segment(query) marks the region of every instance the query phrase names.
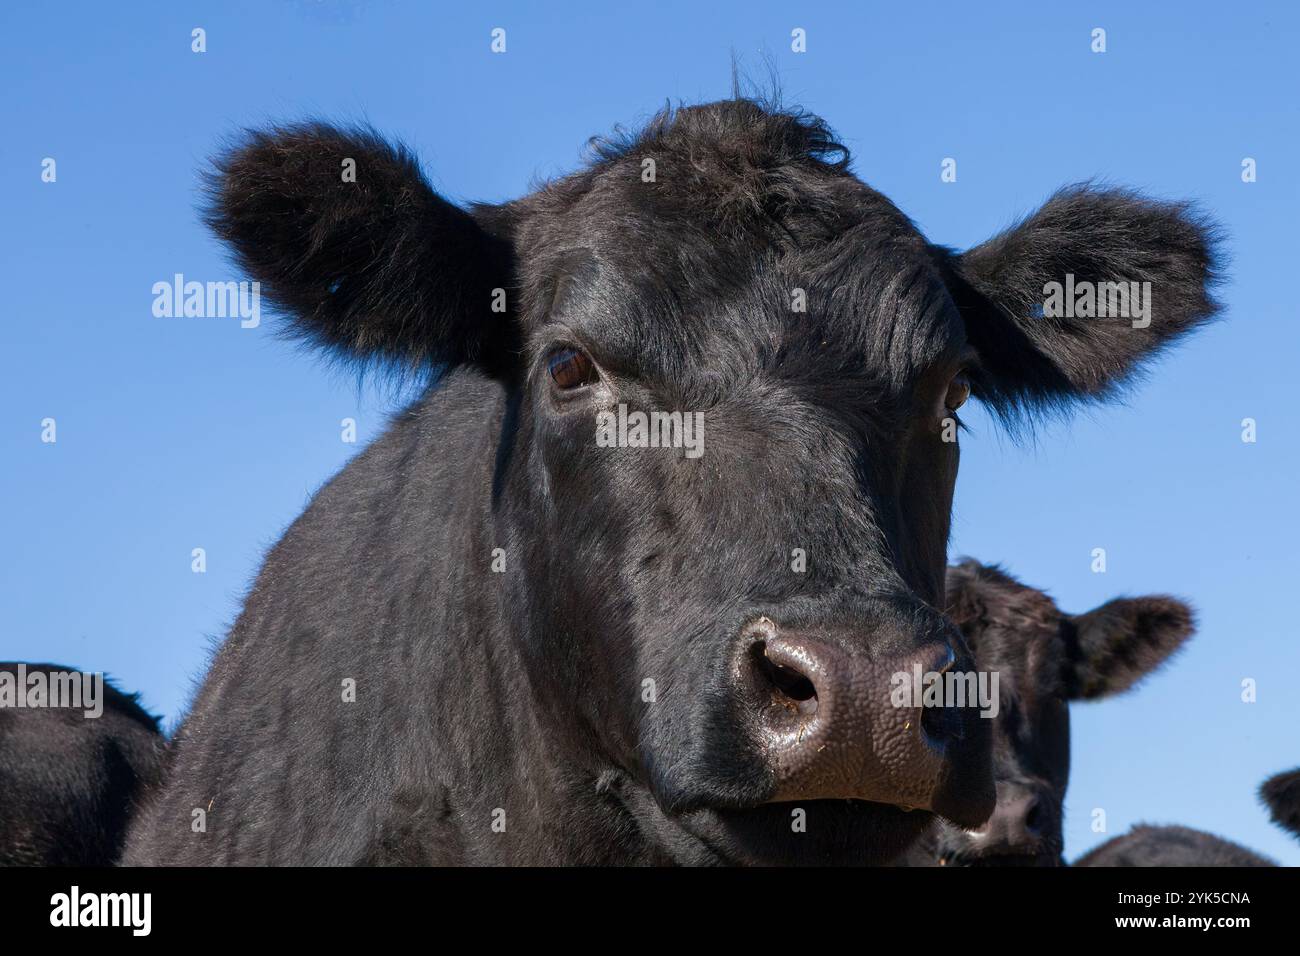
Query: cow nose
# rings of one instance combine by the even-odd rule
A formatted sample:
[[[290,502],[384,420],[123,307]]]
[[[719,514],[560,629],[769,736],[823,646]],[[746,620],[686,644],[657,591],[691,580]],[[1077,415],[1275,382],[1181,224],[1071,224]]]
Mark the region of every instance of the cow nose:
[[[1043,834],[1045,825],[1045,811],[1043,803],[1037,793],[1030,789],[1011,784],[998,783],[997,788],[997,804],[987,824],[977,832],[987,847],[1013,848],[1036,844]]]
[[[776,779],[773,800],[858,799],[934,811],[963,826],[976,826],[987,818],[994,805],[989,733],[972,708],[922,707],[920,700],[895,696],[903,674],[910,685],[914,673],[945,674],[969,659],[948,640],[934,640],[901,655],[870,659],[860,650],[825,637],[784,631],[763,617],[744,634],[753,666],[759,728]]]

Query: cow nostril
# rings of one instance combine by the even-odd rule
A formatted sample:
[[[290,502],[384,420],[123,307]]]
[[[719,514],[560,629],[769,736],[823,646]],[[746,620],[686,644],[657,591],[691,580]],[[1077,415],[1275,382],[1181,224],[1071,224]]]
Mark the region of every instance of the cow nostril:
[[[777,702],[806,714],[815,713],[817,705],[817,695],[815,686],[806,676],[794,668],[777,663],[768,657],[766,643],[760,641],[754,645],[753,651],[759,672],[772,688]]]
[[[1036,798],[1031,801],[1025,816],[1025,826],[1027,831],[1031,834],[1036,836],[1042,831],[1042,822],[1041,805]]]
[[[936,707],[928,706],[922,709],[920,724],[925,740],[932,748],[940,753],[944,752],[948,743],[960,738],[962,734],[962,721],[960,715],[954,707]],[[944,674],[956,667],[957,656],[952,644],[946,642],[941,655],[930,664],[931,669],[939,674]]]
[[[945,750],[947,743],[961,737],[961,718],[955,707],[924,707],[919,721],[925,740],[932,748],[941,753]]]

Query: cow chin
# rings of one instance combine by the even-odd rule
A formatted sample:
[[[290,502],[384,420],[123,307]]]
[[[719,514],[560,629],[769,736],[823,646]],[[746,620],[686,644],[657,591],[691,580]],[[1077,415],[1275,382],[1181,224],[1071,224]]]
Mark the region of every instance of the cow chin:
[[[926,811],[908,811],[889,805],[855,800],[818,800],[799,803],[775,803],[744,810],[705,810],[683,815],[682,825],[723,862],[744,865],[883,865],[907,849],[935,819]],[[802,831],[795,830],[796,816],[801,810],[808,827]]]
[[[674,811],[664,809],[648,788],[624,776],[613,791],[662,861],[683,865],[733,865],[766,866],[811,865],[884,865],[902,853],[929,828],[936,818],[929,812],[858,800],[818,800],[768,803],[747,807],[717,807],[697,804],[690,809]]]

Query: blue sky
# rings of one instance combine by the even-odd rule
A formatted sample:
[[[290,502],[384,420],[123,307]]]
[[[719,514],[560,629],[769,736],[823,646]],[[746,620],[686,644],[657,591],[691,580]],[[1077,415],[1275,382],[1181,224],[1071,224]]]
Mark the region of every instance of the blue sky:
[[[758,76],[775,63],[787,98],[826,117],[853,151],[857,174],[892,198],[937,243],[974,244],[1035,207],[1060,184],[1098,177],[1201,203],[1227,227],[1232,262],[1223,320],[1164,359],[1125,405],[1090,410],[1017,446],[977,409],[964,439],[951,553],[998,561],[1078,612],[1118,595],[1169,592],[1191,599],[1200,612],[1200,633],[1169,667],[1127,697],[1074,708],[1074,770],[1068,806],[1067,851],[1071,857],[1140,820],[1201,826],[1298,865],[1300,848],[1269,825],[1253,794],[1264,776],[1300,764],[1300,641],[1293,607],[1300,431],[1295,412],[1300,323],[1280,280],[1292,278],[1292,236],[1300,211],[1292,168],[1300,151],[1294,48],[1300,11],[1203,3],[903,4],[823,3],[471,4],[300,2],[275,3],[4,4],[0,9],[0,78],[6,135],[0,138],[0,249],[8,311],[0,327],[0,471],[5,547],[0,555],[0,658],[43,659],[111,673],[171,720],[181,711],[211,645],[232,622],[264,552],[325,480],[379,432],[401,399],[342,374],[275,338],[271,321],[243,330],[236,319],[155,319],[150,288],[178,272],[200,280],[233,278],[227,259],[196,219],[197,170],[235,129],[308,116],[367,121],[416,147],[434,183],[454,199],[504,200],[576,165],[587,136],[644,119],[667,100],[702,101],[727,95],[732,51]],[[958,159],[958,182],[940,182],[942,158]],[[340,441],[340,420],[357,419],[357,444]],[[206,548],[208,573],[191,573],[192,548]],[[492,28],[506,29],[507,53],[489,52]],[[1108,834],[1090,832],[1092,809],[1106,809]],[[1107,30],[1107,53],[1090,52],[1092,28]],[[1241,442],[1242,418],[1257,419],[1258,442]],[[1107,548],[1108,572],[1090,571],[1094,547]],[[207,30],[207,53],[191,53],[192,28]],[[807,30],[807,53],[789,50],[794,27]],[[57,420],[57,444],[40,442],[44,418]],[[1241,182],[1242,158],[1257,160],[1258,181]],[[1242,679],[1257,681],[1258,702],[1240,701]],[[41,182],[43,158],[56,159],[57,181]]]

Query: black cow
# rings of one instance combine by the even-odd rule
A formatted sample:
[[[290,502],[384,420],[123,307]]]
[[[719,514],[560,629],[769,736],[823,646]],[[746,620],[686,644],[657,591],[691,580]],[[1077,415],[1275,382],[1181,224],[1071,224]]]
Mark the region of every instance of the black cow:
[[[968,560],[949,569],[947,584],[948,613],[960,627],[980,669],[999,676],[1000,706],[993,722],[997,804],[990,821],[972,831],[941,822],[902,858],[907,865],[1062,866],[1064,802],[1070,767],[1069,701],[1102,699],[1126,691],[1168,659],[1194,631],[1192,610],[1183,602],[1164,595],[1114,599],[1089,612],[1075,615],[1062,612],[1046,593],[1020,583],[999,568]]]
[[[1203,831],[1180,826],[1138,824],[1124,834],[1107,841],[1080,857],[1071,865],[1081,867],[1277,867],[1276,862],[1236,843]]]
[[[993,810],[989,726],[967,708],[901,709],[888,702],[889,675],[911,668],[970,669],[970,656],[940,610],[957,454],[955,412],[972,393],[1012,419],[1112,395],[1150,355],[1212,316],[1213,234],[1187,207],[1086,185],[1063,190],[1022,223],[964,254],[929,243],[895,206],[849,172],[846,152],[820,119],[748,98],[664,112],[637,135],[595,142],[592,164],[513,203],[457,207],[432,191],[411,155],[370,132],[312,124],[255,132],[218,163],[209,222],[301,337],[340,358],[435,375],[436,383],[322,490],[273,550],[176,739],[174,774],[131,832],[126,860],[137,863],[637,863],[889,861],[939,816],[978,826]],[[1045,287],[1067,279],[1151,284],[1147,319],[1064,317],[1044,308]],[[656,414],[653,441],[638,417]]]
[[[84,679],[81,673],[51,664],[0,663],[0,865],[111,865],[119,856],[137,797],[145,789],[158,783],[165,748],[157,720],[140,707],[136,695],[125,694],[103,680],[102,697],[92,710],[85,699],[70,707],[62,698],[52,701],[46,693],[33,704],[18,707],[10,692],[33,693],[38,684],[48,687]]]
[[[1207,832],[1180,826],[1139,824],[1126,833],[1103,843],[1077,860],[1073,865],[1091,867],[1181,867],[1200,866],[1223,867],[1250,866],[1278,866],[1275,861],[1231,841]],[[1260,798],[1268,808],[1273,822],[1292,833],[1300,836],[1300,769],[1270,777],[1260,788]]]

